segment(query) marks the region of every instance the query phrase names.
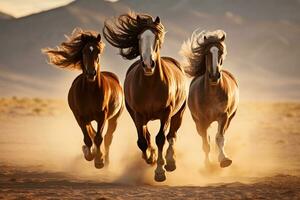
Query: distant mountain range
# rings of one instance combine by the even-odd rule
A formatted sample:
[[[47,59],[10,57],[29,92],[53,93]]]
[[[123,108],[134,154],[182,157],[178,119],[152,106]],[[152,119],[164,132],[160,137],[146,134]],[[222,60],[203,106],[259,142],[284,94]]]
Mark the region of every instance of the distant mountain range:
[[[227,35],[228,56],[224,64],[227,69],[233,72],[239,81],[242,99],[276,100],[281,99],[300,99],[300,67],[298,62],[300,55],[300,0],[294,0],[285,1],[279,0],[255,0],[249,1],[233,0],[122,0],[113,3],[101,0],[78,0],[66,6],[16,19],[0,12],[0,84],[1,96],[13,95],[62,97],[66,96],[67,90],[74,76],[79,73],[56,69],[46,64],[46,57],[42,55],[40,49],[44,47],[54,47],[64,40],[64,34],[70,34],[75,27],[102,31],[104,20],[131,10],[148,13],[154,16],[159,15],[167,31],[164,45],[161,54],[171,56],[179,60],[183,59],[178,53],[183,41],[191,35],[192,31],[198,28],[205,30],[224,29]],[[101,60],[101,65],[104,69],[116,72],[123,81],[127,69],[132,61],[126,61],[119,56],[117,50],[104,41],[107,45]]]

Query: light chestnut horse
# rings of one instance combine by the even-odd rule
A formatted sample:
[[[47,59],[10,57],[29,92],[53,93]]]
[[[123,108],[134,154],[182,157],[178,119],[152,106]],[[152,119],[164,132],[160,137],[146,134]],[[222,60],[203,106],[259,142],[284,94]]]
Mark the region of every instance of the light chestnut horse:
[[[157,167],[155,171],[155,180],[160,182],[166,179],[164,167],[168,171],[176,170],[174,146],[177,130],[181,127],[182,118],[186,105],[185,76],[184,71],[176,60],[172,58],[160,56],[160,49],[163,42],[164,34],[164,28],[158,16],[154,21],[151,16],[144,14],[137,15],[134,13],[130,13],[119,16],[115,21],[106,21],[103,32],[104,36],[110,44],[120,49],[120,54],[127,59],[133,59],[139,56],[139,60],[132,64],[128,71],[125,79],[124,88],[126,107],[134,122],[138,133],[138,139],[137,143],[142,152],[142,156],[148,164],[154,164],[156,160],[155,150],[151,143],[150,134],[147,128],[147,123],[151,120],[159,119],[161,124],[159,132],[156,137],[156,143],[158,148]],[[166,136],[169,144],[166,155],[166,166],[163,152]],[[166,135],[166,131],[170,124],[169,133]]]
[[[219,30],[211,32],[205,32],[197,33],[197,31],[194,32],[190,40],[184,43],[181,51],[187,59],[189,63],[185,69],[186,73],[192,77],[193,77],[190,87],[188,98],[188,106],[191,112],[192,117],[196,125],[198,134],[201,135],[203,143],[203,149],[205,153],[205,162],[208,167],[210,163],[209,158],[210,146],[207,135],[207,130],[212,122],[217,121],[218,123],[218,131],[216,135],[216,142],[219,152],[218,159],[222,168],[231,165],[232,161],[225,154],[224,149],[225,137],[224,139],[225,131],[227,130],[232,119],[235,115],[238,106],[239,98],[239,94],[237,82],[233,75],[227,71],[223,69],[223,64],[226,54],[226,47],[224,42],[226,35],[224,31]]]
[[[68,103],[83,133],[85,145],[82,148],[86,160],[90,161],[94,160],[95,168],[102,168],[104,165],[103,155],[100,149],[100,146],[103,140],[102,134],[106,121],[108,121],[108,126],[106,134],[104,138],[105,156],[105,165],[108,165],[109,161],[109,148],[111,144],[114,132],[117,125],[117,120],[121,113],[123,108],[123,93],[122,88],[116,75],[110,72],[101,72],[99,60],[104,47],[100,34],[90,31],[83,31],[80,29],[75,29],[69,39],[61,44],[57,49],[52,49],[48,48],[43,50],[44,53],[48,55],[51,64],[57,65],[62,68],[77,69],[82,70],[82,72],[73,82],[68,95]],[[97,130],[96,132],[90,123],[95,120],[97,123]],[[95,144],[95,149],[91,150],[93,143]]]

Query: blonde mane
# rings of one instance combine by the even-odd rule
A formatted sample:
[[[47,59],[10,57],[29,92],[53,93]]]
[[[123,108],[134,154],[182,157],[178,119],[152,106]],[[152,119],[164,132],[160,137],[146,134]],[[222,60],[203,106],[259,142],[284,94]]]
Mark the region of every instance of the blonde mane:
[[[226,49],[226,45],[222,39],[224,37],[225,39],[226,34],[223,30],[209,31],[203,31],[199,32],[199,29],[196,29],[188,40],[183,43],[181,48],[180,53],[186,59],[185,62],[184,69],[187,74],[192,77],[201,76],[205,74],[206,69],[205,56],[208,52],[208,48],[213,45],[216,45],[221,48],[220,51],[222,54],[223,59],[225,59],[227,53]]]

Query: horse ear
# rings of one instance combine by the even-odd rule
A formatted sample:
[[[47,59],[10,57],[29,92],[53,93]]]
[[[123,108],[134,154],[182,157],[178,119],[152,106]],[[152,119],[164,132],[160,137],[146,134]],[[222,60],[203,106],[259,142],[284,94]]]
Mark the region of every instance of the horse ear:
[[[160,19],[158,15],[155,20],[155,23],[159,24],[160,23]]]
[[[97,41],[100,42],[101,40],[101,35],[99,33],[97,36]]]
[[[220,40],[223,42],[225,40],[226,36],[225,32]]]

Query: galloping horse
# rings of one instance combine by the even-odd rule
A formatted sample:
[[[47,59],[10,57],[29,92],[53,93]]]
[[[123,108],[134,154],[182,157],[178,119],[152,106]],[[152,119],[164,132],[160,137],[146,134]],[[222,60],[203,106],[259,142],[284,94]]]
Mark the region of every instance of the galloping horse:
[[[224,136],[225,132],[228,128],[230,123],[236,112],[239,100],[239,94],[237,82],[233,75],[222,68],[223,62],[226,55],[226,47],[224,42],[226,35],[224,31],[218,30],[213,32],[206,32],[204,31],[200,33],[194,32],[190,40],[184,43],[182,50],[183,55],[187,57],[189,64],[185,69],[185,72],[192,77],[194,77],[190,85],[188,100],[188,106],[190,110],[197,129],[198,134],[201,135],[203,144],[203,149],[205,153],[205,162],[207,166],[210,164],[209,157],[210,146],[207,136],[207,129],[213,121],[218,121],[218,131],[216,137],[216,141],[219,151],[218,159],[222,168],[231,165],[232,161],[227,157],[224,151]]]
[[[125,101],[125,105],[133,120],[137,129],[138,137],[137,143],[142,152],[142,156],[148,164],[154,164],[156,160],[155,150],[151,144],[150,134],[147,128],[147,123],[151,120],[159,119],[161,124],[159,132],[156,137],[156,142],[158,149],[157,167],[155,171],[155,180],[160,182],[166,179],[164,167],[165,161],[163,155],[163,149],[165,142],[167,129],[170,123],[170,128],[167,137],[169,144],[166,155],[166,164],[165,169],[172,172],[176,169],[174,149],[173,147],[175,140],[177,131],[181,125],[183,114],[186,106],[185,75],[183,70],[175,59],[168,57],[160,57],[160,50],[164,37],[164,28],[158,16],[154,21],[151,16],[144,14],[137,15],[134,13],[128,13],[118,17],[116,21],[106,21],[103,31],[104,36],[111,45],[120,49],[120,54],[126,59],[130,60],[140,56],[140,59],[130,66],[127,72],[124,85]]]
[[[100,34],[90,31],[83,31],[79,29],[75,29],[68,41],[64,42],[56,49],[44,49],[43,52],[47,54],[50,60],[50,63],[58,66],[62,68],[77,69],[83,70],[82,72],[73,82],[68,95],[68,103],[83,133],[85,146],[84,144],[82,148],[86,160],[90,161],[94,160],[95,168],[102,168],[104,165],[103,157],[100,147],[103,139],[102,134],[105,123],[108,121],[108,126],[106,134],[104,138],[105,154],[105,164],[109,164],[109,148],[111,144],[114,132],[117,125],[117,120],[121,113],[123,108],[123,93],[122,88],[116,75],[109,72],[100,72],[100,66],[99,59],[104,47]],[[97,123],[97,130],[96,132],[90,123],[95,120]],[[94,142],[96,148],[94,151],[90,151]]]

